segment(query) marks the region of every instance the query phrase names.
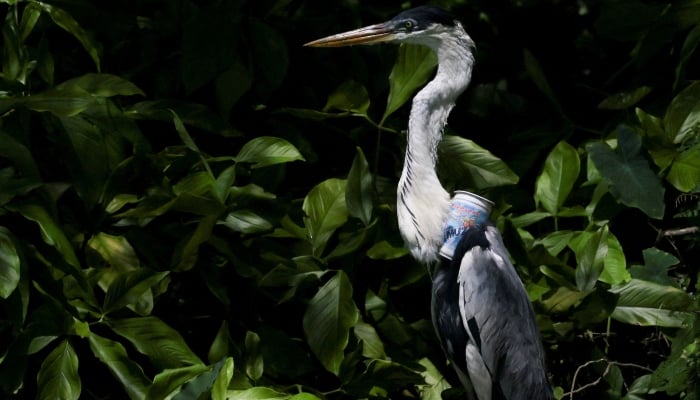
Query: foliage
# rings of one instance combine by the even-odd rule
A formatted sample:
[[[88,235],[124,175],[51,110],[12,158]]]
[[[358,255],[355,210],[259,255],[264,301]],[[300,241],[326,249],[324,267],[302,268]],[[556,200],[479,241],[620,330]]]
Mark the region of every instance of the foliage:
[[[3,0],[0,107],[0,388],[3,398],[262,399],[457,398],[462,391],[435,338],[429,317],[429,275],[403,248],[395,220],[395,188],[401,166],[409,99],[431,77],[436,57],[422,48],[381,46],[329,50],[302,48],[305,41],[390,17],[409,2],[386,5],[307,1],[148,1],[118,2]],[[474,190],[497,202],[494,217],[535,308],[557,398],[697,399],[700,356],[698,259],[700,214],[700,85],[697,80],[700,37],[700,2],[688,0],[668,4],[656,1],[504,2],[436,1],[458,15],[479,47],[473,83],[457,104],[440,150],[439,172],[446,188]]]

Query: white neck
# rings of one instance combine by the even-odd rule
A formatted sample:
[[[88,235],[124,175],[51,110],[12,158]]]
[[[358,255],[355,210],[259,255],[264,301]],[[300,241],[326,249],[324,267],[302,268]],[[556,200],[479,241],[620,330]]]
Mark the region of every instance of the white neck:
[[[435,78],[430,82],[414,97],[408,127],[408,138],[404,166],[397,190],[397,205],[399,229],[407,245],[415,258],[426,263],[436,260],[439,248],[442,244],[443,228],[448,214],[450,197],[439,181],[436,173],[437,149],[449,114],[457,98],[466,88],[470,80],[474,60],[472,52],[474,45],[471,39],[457,22],[456,28],[433,37],[423,38],[420,43],[428,46],[436,52],[438,59],[438,68]]]

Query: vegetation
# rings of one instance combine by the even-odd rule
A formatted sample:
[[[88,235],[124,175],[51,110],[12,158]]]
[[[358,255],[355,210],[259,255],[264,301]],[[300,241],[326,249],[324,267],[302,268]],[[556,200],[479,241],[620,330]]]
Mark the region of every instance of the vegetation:
[[[306,49],[301,44],[319,37],[383,20],[416,3],[395,1],[380,3],[268,0],[155,1],[3,0],[0,132],[0,388],[3,398],[98,399],[264,399],[459,398],[461,390],[434,337],[429,315],[430,277],[402,246],[395,218],[395,189],[402,161],[409,98],[433,73],[436,57],[421,47],[380,46],[339,49]],[[579,1],[436,1],[457,14],[479,47],[473,83],[457,105],[441,148],[440,172],[446,187],[481,193],[497,203],[494,216],[535,307],[557,399],[697,399],[700,373],[699,273],[700,244],[700,84],[695,80],[700,66],[700,1],[583,0]]]

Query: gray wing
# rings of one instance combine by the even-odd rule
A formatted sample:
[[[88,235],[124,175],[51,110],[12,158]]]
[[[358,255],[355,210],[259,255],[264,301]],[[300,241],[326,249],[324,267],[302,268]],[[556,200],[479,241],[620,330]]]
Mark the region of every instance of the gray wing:
[[[460,310],[462,321],[469,337],[466,353],[468,374],[474,385],[480,400],[491,399],[491,387],[496,385],[506,399],[538,399],[551,397],[551,390],[547,382],[544,363],[544,355],[532,307],[523,285],[510,261],[499,232],[494,226],[488,225],[483,232],[484,237],[464,253],[458,274]],[[481,392],[476,387],[482,387]]]

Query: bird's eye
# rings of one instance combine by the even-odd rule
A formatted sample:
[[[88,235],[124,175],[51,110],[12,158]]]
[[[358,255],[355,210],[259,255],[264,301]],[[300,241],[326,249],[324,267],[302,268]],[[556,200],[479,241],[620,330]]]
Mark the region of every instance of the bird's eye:
[[[415,22],[412,20],[406,20],[404,23],[404,27],[407,31],[411,31],[415,26]]]

